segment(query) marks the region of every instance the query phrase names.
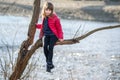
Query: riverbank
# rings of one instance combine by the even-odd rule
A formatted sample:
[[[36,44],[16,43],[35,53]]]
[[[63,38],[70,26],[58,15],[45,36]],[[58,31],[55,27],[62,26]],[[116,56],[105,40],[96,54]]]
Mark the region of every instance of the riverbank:
[[[66,19],[70,19],[87,20],[99,21],[108,22],[120,22],[120,8],[119,3],[111,3],[109,4],[102,1],[80,1],[64,0],[51,0],[55,6],[55,10],[56,12],[61,18]],[[26,16],[31,17],[31,16],[33,12],[33,8],[32,10],[33,1],[35,0],[28,0],[30,1],[22,0],[24,1],[17,0],[19,1],[11,0],[0,0],[0,14],[3,15],[11,15],[22,16]],[[43,0],[41,3],[41,7],[43,4]]]

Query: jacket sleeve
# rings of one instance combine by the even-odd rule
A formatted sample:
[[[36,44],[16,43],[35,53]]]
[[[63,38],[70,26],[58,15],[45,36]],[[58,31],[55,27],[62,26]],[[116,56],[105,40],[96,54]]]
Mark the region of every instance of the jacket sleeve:
[[[58,19],[57,17],[56,24],[56,28],[58,33],[58,37],[59,39],[63,39],[63,32],[62,27],[60,21],[59,17]]]
[[[43,24],[36,24],[36,27],[37,29],[41,29],[42,25]]]

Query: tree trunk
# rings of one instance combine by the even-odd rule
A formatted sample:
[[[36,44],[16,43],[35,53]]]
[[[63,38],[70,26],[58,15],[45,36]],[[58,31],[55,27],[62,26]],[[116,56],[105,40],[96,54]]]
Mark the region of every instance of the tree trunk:
[[[40,4],[41,0],[35,0],[34,3],[34,9],[32,18],[31,22],[29,26],[28,32],[28,36],[27,40],[23,41],[22,45],[21,46],[20,50],[18,54],[17,62],[14,70],[12,74],[9,79],[11,80],[15,80],[20,79],[21,76],[23,72],[26,67],[30,57],[28,59],[27,55],[29,50],[28,51],[29,46],[33,43],[34,37],[36,30],[35,23],[39,22],[38,21],[40,8]]]

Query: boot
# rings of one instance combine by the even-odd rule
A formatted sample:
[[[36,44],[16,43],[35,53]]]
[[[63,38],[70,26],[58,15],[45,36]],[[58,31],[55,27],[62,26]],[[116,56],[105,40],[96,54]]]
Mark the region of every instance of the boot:
[[[51,69],[48,65],[46,71],[51,73]]]
[[[51,72],[51,69],[55,68],[54,67],[54,65],[47,65],[47,69],[46,70],[47,72]]]
[[[53,69],[54,67],[54,65],[52,65],[51,64],[50,69]]]

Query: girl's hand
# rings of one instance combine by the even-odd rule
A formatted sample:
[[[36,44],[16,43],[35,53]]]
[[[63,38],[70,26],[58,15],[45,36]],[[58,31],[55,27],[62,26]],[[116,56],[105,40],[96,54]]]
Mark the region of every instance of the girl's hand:
[[[60,43],[61,42],[65,41],[63,39],[59,39]]]

